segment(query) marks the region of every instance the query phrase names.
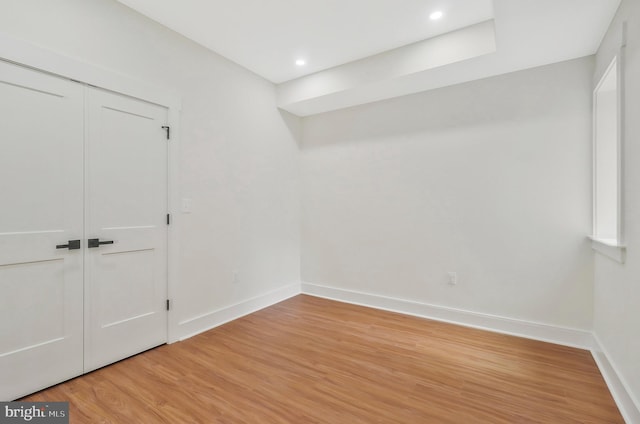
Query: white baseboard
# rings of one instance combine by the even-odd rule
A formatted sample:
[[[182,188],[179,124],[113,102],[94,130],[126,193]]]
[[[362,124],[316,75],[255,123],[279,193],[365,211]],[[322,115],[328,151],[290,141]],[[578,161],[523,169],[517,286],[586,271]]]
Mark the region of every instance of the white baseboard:
[[[617,405],[627,424],[640,424],[640,403],[632,395],[627,385],[619,372],[602,345],[596,334],[594,334],[594,346],[592,350],[592,354],[596,363],[602,374]]]
[[[360,292],[307,283],[289,285],[233,305],[179,322],[179,340],[183,340],[302,293],[318,297],[445,322],[500,333],[590,350],[602,374],[617,405],[627,424],[640,424],[640,404],[634,399],[610,358],[596,336],[589,331],[556,326],[480,313]]]
[[[178,340],[181,341],[236,319],[280,302],[294,296],[298,295],[301,291],[299,283],[294,283],[253,298],[213,311],[179,322],[178,326],[179,334]]]
[[[542,341],[589,350],[593,347],[592,332],[585,330],[568,328],[474,312],[400,299],[330,287],[309,283],[302,283],[302,293],[319,297],[411,315],[455,324],[470,327]]]

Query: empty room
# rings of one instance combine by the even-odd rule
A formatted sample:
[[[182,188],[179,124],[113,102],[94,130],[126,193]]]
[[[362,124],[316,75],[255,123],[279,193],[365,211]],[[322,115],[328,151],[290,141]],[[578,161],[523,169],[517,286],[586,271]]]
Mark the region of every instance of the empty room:
[[[401,423],[618,423],[640,423],[640,0],[0,0],[0,423]]]

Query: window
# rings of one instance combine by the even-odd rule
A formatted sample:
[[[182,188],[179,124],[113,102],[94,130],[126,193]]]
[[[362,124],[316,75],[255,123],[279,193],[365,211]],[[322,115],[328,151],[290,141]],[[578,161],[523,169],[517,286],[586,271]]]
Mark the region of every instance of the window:
[[[621,98],[621,89],[620,66],[617,56],[608,67],[594,91],[593,98],[593,117],[594,121],[593,130],[593,231],[592,236],[594,249],[622,262],[624,253],[622,239],[622,181]]]

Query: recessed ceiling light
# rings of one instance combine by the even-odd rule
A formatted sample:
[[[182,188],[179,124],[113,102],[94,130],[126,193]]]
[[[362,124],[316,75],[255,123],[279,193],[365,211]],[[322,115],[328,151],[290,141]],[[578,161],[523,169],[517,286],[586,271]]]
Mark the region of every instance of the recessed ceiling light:
[[[295,62],[296,65],[299,66],[304,66],[306,63],[307,62],[303,59],[297,59]]]
[[[437,20],[442,18],[443,16],[443,12],[441,11],[433,11],[429,16],[430,19],[433,20]]]

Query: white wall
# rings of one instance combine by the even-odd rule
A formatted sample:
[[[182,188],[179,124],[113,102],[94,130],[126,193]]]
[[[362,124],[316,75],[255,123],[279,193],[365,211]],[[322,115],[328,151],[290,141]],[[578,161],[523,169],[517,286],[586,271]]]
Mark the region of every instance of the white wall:
[[[626,86],[625,95],[626,119],[624,129],[626,134],[624,164],[625,169],[624,184],[624,198],[625,206],[623,210],[627,251],[624,265],[597,254],[595,261],[595,307],[594,330],[609,359],[626,388],[636,407],[635,415],[640,421],[640,169],[638,165],[640,161],[640,103],[640,3],[636,0],[624,0],[597,54],[596,71],[594,75],[594,88],[619,48],[621,43],[622,21],[628,21],[628,43],[626,49],[626,61],[623,68]]]
[[[400,96],[407,93],[401,86],[420,75],[430,74],[432,84],[437,80],[431,71],[444,70],[447,75],[453,79],[448,85],[478,78],[461,79],[459,74],[452,70],[452,64],[457,64],[467,70],[476,71],[483,68],[478,62],[471,59],[486,56],[496,59],[496,32],[494,20],[479,23],[421,41],[307,75],[278,85],[277,90],[279,107],[301,117]],[[420,89],[412,85],[410,92],[424,91],[428,88]]]
[[[309,283],[572,328],[590,330],[592,325],[593,261],[587,238],[591,223],[591,87],[593,56],[469,83],[305,118],[301,154],[302,190],[302,280]],[[456,271],[459,279],[457,286],[447,286],[446,272]]]
[[[0,16],[0,32],[36,44],[61,54],[161,86],[177,90],[182,96],[181,135],[182,152],[180,184],[183,197],[193,198],[193,213],[180,216],[180,255],[176,296],[173,300],[178,322],[218,310],[291,284],[299,284],[299,244],[298,147],[290,129],[299,125],[297,118],[283,115],[277,110],[273,85],[242,68],[111,0],[3,0]],[[205,318],[192,323],[184,332],[191,332],[214,322]],[[237,269],[238,283],[231,282]]]
[[[68,56],[179,91],[183,102],[182,122],[181,195],[193,199],[194,213],[181,216],[178,291],[174,300],[178,322],[221,309],[299,281],[300,263],[299,197],[302,192],[302,273],[305,281],[347,289],[574,328],[592,329],[593,279],[591,253],[584,237],[590,230],[590,103],[592,59],[586,58],[311,117],[304,120],[304,143],[301,150],[302,190],[298,186],[298,159],[299,119],[277,112],[273,85],[112,0],[2,0],[0,31]],[[639,154],[640,125],[635,117],[640,113],[638,48],[640,3],[625,0],[597,56],[596,81],[607,66],[618,43],[621,19],[629,19],[629,43],[625,68],[627,76],[626,215],[627,264],[621,265],[597,255],[595,262],[595,332],[636,402],[640,397],[640,307],[640,255],[633,249],[640,244],[640,185]],[[446,286],[446,271],[456,271],[460,282],[454,287]],[[239,283],[232,284],[234,271],[238,271]],[[195,320],[196,328],[208,322]]]

